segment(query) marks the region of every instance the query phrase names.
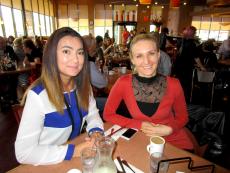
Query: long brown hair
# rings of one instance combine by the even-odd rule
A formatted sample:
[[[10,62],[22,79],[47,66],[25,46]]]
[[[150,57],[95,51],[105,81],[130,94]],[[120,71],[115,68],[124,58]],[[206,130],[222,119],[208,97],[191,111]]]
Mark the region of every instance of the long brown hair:
[[[89,76],[88,59],[86,48],[84,44],[83,40],[79,33],[78,33],[74,30],[68,27],[64,27],[55,31],[49,38],[44,50],[43,56],[41,77],[30,86],[29,88],[33,88],[35,86],[39,83],[43,84],[47,92],[50,102],[56,107],[57,111],[63,113],[64,101],[63,88],[57,63],[57,46],[61,38],[65,37],[66,36],[70,36],[79,38],[83,45],[84,53],[85,60],[82,69],[76,77],[75,75],[75,83],[77,90],[77,97],[79,102],[79,106],[83,109],[87,111],[88,110],[89,102],[89,98],[91,94],[90,80]]]

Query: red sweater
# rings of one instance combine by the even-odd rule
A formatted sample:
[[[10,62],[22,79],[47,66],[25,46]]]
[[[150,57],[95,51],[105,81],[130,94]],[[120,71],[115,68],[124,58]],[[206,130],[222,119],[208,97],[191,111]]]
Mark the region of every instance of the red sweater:
[[[127,127],[140,129],[143,121],[149,121],[153,123],[159,124],[163,124],[172,127],[173,131],[171,135],[163,137],[167,140],[166,141],[180,148],[185,149],[193,149],[193,145],[183,128],[186,124],[188,120],[188,114],[186,109],[186,105],[182,88],[178,80],[174,78],[167,77],[167,88],[163,97],[160,103],[156,112],[150,117],[143,114],[140,110],[138,106],[133,92],[132,83],[132,75],[128,74],[123,76],[118,79],[111,90],[108,98],[106,103],[103,115],[105,120],[118,125]],[[132,119],[123,116],[116,113],[117,108],[123,99],[132,117]]]

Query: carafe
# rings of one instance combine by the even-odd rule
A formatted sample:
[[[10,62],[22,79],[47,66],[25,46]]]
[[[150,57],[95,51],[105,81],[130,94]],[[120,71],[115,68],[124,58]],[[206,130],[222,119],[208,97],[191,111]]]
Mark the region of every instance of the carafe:
[[[117,172],[115,163],[114,162],[112,159],[112,155],[115,145],[115,141],[110,137],[102,137],[96,141],[96,146],[97,150],[98,158],[93,169],[93,173],[115,173]]]

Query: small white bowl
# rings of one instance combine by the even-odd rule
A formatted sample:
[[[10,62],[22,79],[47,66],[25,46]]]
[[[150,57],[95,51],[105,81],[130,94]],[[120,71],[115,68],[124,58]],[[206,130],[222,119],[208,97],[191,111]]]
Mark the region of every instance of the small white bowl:
[[[83,173],[78,169],[71,169],[66,173]]]

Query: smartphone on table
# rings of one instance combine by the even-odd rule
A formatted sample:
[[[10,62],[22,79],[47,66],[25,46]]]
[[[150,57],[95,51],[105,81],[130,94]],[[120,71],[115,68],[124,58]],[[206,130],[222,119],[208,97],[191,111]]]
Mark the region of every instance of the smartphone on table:
[[[134,136],[137,131],[136,129],[130,128],[128,129],[123,133],[121,137],[127,140],[129,140]]]

